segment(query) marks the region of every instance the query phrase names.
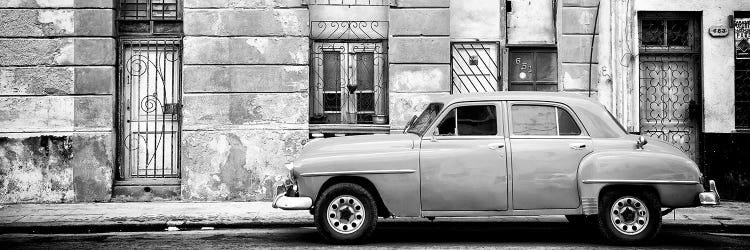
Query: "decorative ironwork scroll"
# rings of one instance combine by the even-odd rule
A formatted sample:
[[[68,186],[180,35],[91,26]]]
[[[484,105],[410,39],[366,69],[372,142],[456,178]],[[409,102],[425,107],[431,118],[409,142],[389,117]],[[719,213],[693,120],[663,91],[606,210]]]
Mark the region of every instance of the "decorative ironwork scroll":
[[[355,39],[362,40],[387,39],[388,31],[388,21],[311,21],[311,38],[324,40]]]
[[[694,160],[698,161],[698,134],[701,120],[700,75],[700,29],[694,15],[688,15],[672,13],[641,13],[639,23],[640,28],[639,45],[639,71],[640,127],[642,134],[658,138],[671,143],[684,151]]]

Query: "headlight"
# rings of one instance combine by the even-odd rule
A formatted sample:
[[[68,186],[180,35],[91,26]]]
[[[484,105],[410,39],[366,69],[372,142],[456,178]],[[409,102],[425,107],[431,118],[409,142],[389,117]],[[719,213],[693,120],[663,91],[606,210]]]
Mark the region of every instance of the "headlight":
[[[285,164],[285,166],[288,170],[292,170],[294,167],[293,161],[292,163],[289,163]]]

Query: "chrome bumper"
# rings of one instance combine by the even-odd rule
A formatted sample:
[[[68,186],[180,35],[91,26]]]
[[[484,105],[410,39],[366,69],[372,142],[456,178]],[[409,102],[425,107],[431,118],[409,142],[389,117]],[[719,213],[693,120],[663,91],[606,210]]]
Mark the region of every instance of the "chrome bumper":
[[[286,196],[284,194],[277,195],[272,204],[272,208],[279,208],[285,210],[309,210],[312,206],[312,199],[308,197],[292,197]]]
[[[711,179],[709,182],[709,191],[707,192],[703,192],[699,193],[698,197],[701,204],[702,205],[718,205],[720,200],[720,198],[717,190],[715,182]]]
[[[276,184],[276,195],[273,201],[272,206],[273,208],[277,208],[285,210],[309,210],[312,206],[312,199],[308,197],[299,197],[297,186],[290,178],[285,178]]]

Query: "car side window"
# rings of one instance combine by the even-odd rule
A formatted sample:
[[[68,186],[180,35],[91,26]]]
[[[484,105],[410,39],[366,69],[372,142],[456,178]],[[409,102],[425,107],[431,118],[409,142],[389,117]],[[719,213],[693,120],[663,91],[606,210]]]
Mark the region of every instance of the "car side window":
[[[444,118],[438,126],[438,135],[445,136],[472,136],[497,135],[497,122],[496,107],[493,105],[475,105],[471,106],[463,106],[452,109]]]
[[[581,135],[581,130],[571,115],[564,109],[555,106],[537,105],[512,105],[511,110],[513,133],[515,135],[531,135],[554,136],[560,135],[562,136]]]

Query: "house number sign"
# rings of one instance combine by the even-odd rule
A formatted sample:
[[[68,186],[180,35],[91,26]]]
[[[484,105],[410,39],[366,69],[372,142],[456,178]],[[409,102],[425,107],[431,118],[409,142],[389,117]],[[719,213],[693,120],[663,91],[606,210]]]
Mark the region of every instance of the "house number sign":
[[[709,27],[709,35],[713,37],[725,37],[728,35],[729,31],[729,30],[726,26],[722,25],[715,25],[717,26],[713,26]]]
[[[518,77],[522,80],[525,80],[532,72],[532,66],[527,63],[528,62],[523,62],[521,58],[520,57],[516,57],[518,58],[515,58],[515,63],[516,65],[520,65],[520,69],[519,70],[520,72]]]

